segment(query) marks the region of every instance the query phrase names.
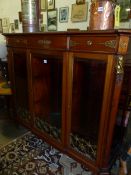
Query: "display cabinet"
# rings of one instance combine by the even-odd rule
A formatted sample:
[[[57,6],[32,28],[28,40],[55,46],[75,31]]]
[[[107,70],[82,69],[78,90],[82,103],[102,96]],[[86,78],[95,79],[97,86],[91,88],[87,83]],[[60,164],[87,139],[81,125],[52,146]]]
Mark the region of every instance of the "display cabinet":
[[[123,115],[126,110],[125,105],[121,105],[129,102],[131,75],[131,71],[130,44],[131,30],[108,30],[106,31],[70,32],[57,32],[35,33],[4,34],[6,38],[8,51],[8,60],[11,83],[13,91],[14,109],[14,118],[27,127],[38,136],[87,167],[91,171],[95,174],[110,174],[110,170],[113,163],[119,152],[123,139],[122,131],[124,132],[122,120],[126,119],[124,115],[120,116],[119,111],[121,110]]]
[[[63,52],[59,53],[52,51],[49,53],[45,51],[44,52],[36,51],[32,51],[30,52],[31,56],[31,82],[30,80],[32,91],[32,110],[34,125],[35,130],[44,135],[47,140],[49,139],[51,140],[58,145],[60,144],[60,145],[64,143],[64,120],[64,116],[65,104],[63,107],[64,100],[65,98],[63,94],[64,86],[63,88],[65,75],[64,68],[65,60]]]

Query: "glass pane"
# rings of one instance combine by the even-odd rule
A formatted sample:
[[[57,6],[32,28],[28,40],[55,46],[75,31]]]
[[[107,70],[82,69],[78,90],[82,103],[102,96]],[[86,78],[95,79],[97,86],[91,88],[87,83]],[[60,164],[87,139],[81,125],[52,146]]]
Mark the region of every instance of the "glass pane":
[[[14,56],[14,74],[15,78],[14,76],[15,82],[15,90],[14,94],[16,99],[16,105],[15,103],[16,109],[18,116],[27,121],[28,121],[30,117],[29,113],[28,102],[28,89],[27,76],[28,78],[27,74],[26,61],[26,54],[22,53],[15,53]]]
[[[91,159],[96,159],[97,146],[98,136],[100,117],[102,102],[104,85],[105,81],[106,67],[106,62],[104,61],[89,59],[82,59],[76,58],[74,59],[73,72],[73,79],[72,100],[72,106],[71,133],[71,144],[74,149]]]
[[[32,55],[32,60],[33,88],[33,96],[34,101],[33,103],[34,107],[35,119],[35,124],[38,129],[47,133],[51,136],[55,138],[60,139],[61,128],[62,98],[62,72],[63,62],[62,58],[57,57],[53,56],[41,55]]]

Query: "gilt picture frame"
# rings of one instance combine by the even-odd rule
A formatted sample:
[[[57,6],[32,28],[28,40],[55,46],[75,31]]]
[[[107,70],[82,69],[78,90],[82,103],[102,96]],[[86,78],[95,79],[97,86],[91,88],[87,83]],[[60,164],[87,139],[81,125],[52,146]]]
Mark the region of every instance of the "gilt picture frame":
[[[47,0],[40,0],[40,10],[42,11],[46,11],[47,9]]]
[[[4,32],[3,31],[2,26],[2,19],[0,19],[0,33]]]
[[[120,6],[120,22],[125,22],[129,21],[130,17],[130,12],[131,14],[130,10],[131,4],[131,0],[123,0],[125,1],[121,0],[117,0],[117,2]]]
[[[55,0],[47,0],[47,9],[50,10],[55,9]]]
[[[76,0],[76,4],[79,5],[80,4],[84,4],[85,2],[85,0]]]
[[[52,9],[54,10],[48,10],[47,13],[47,30],[50,31],[57,31],[57,9]]]
[[[72,4],[71,19],[72,22],[82,22],[87,20],[88,5],[88,3],[84,3],[86,4],[79,4],[81,5],[73,4]]]

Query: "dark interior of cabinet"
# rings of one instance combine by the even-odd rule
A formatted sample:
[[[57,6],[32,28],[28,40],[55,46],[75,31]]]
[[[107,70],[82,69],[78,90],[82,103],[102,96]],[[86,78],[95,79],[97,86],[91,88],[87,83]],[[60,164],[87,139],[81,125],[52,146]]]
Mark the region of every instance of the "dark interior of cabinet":
[[[92,159],[96,159],[96,154],[98,139],[99,128],[101,112],[102,103],[105,80],[106,70],[107,65],[106,61],[97,60],[93,59],[82,59],[76,58],[74,59],[73,72],[73,79],[72,100],[72,112],[71,117],[72,115],[71,124],[71,136],[72,140],[71,142],[72,146],[85,155],[87,154],[87,157]]]
[[[52,133],[52,129],[54,134],[55,131],[55,137],[60,137],[58,136],[59,134],[57,133],[61,132],[62,114],[62,90],[63,62],[62,58],[58,56],[44,55],[36,54],[32,54],[32,63],[31,61],[32,67],[32,77],[33,97],[33,107],[34,115],[37,121],[37,125],[39,128],[39,129],[43,130],[49,134]],[[38,126],[38,125],[40,125],[42,126]]]
[[[15,103],[16,110],[18,114],[19,115],[23,114],[23,117],[27,115],[27,111],[29,110],[28,103],[28,89],[27,91],[28,87],[27,73],[26,56],[26,54],[22,53],[21,54],[19,53],[14,53],[14,78],[15,80],[14,85],[15,83],[14,88],[15,88],[14,91],[15,99],[16,99],[15,101],[16,105]]]

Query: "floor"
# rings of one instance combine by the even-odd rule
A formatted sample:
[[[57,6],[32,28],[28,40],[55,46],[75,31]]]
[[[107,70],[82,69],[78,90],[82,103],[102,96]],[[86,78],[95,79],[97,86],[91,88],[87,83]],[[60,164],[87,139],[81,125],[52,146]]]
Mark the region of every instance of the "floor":
[[[9,143],[10,142],[14,139],[18,137],[19,137],[27,132],[29,131],[25,128],[19,125],[19,126],[11,120],[10,121],[9,116],[7,110],[3,108],[1,109],[0,107],[0,147],[1,147]],[[117,161],[115,166],[113,167],[112,174],[114,175],[118,175],[118,172],[119,162]],[[127,140],[131,140],[131,127],[129,127],[128,132]],[[128,171],[129,169],[131,173],[131,157],[129,158],[128,159]],[[131,119],[129,125],[131,126]],[[124,175],[123,173],[122,175]]]
[[[15,123],[11,120],[9,118],[7,110],[3,109],[1,110],[0,111],[0,147],[1,147],[7,144],[16,138],[22,135],[28,131],[28,130],[21,126]]]

